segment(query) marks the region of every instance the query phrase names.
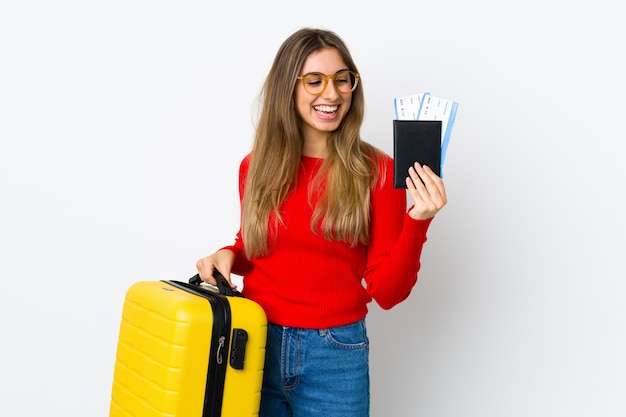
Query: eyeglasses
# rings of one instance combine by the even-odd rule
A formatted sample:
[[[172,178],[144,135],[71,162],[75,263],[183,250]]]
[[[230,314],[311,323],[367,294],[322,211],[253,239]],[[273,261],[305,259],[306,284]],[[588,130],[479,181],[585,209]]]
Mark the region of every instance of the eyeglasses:
[[[325,90],[328,84],[329,79],[333,80],[336,90],[343,94],[352,92],[356,89],[360,76],[359,74],[349,70],[345,69],[339,71],[334,74],[328,75],[317,72],[313,72],[297,77],[297,79],[302,81],[304,88],[309,94],[316,95],[321,95]]]

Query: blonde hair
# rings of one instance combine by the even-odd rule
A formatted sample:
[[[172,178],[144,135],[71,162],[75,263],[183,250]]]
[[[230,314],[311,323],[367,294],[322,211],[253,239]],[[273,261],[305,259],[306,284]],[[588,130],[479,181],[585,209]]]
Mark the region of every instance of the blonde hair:
[[[334,32],[306,28],[297,31],[284,41],[277,53],[262,90],[261,97],[261,111],[251,154],[242,207],[242,234],[247,257],[252,258],[266,255],[271,247],[270,237],[282,220],[278,210],[295,183],[302,155],[303,141],[301,122],[295,105],[294,94],[297,77],[306,58],[312,53],[325,48],[336,48],[349,70],[359,72],[344,42]],[[361,81],[352,94],[351,107],[337,130],[330,133],[328,144],[328,155],[309,189],[310,200],[313,190],[324,189],[320,201],[314,209],[311,225],[312,232],[320,234],[329,240],[343,241],[353,245],[369,241],[370,197],[371,187],[378,181],[378,169],[382,154],[379,150],[361,140],[360,131],[364,113],[363,87]]]

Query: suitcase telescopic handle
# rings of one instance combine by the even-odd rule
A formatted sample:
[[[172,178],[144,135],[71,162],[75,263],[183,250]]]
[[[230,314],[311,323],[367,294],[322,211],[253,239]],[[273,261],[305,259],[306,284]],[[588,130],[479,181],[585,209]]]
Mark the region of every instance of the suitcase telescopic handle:
[[[228,296],[232,296],[236,295],[229,283],[223,275],[215,268],[213,272],[213,277],[215,278],[217,285],[216,285],[220,294]],[[202,281],[198,273],[191,278],[189,279],[189,283],[195,285],[199,286],[202,282]]]

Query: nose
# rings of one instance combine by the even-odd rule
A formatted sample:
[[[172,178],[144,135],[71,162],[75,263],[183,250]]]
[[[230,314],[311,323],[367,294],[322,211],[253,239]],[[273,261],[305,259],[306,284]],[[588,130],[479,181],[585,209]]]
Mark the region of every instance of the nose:
[[[326,89],[322,92],[322,97],[325,98],[334,98],[340,95],[340,94],[335,85],[335,80],[331,78],[327,80]]]

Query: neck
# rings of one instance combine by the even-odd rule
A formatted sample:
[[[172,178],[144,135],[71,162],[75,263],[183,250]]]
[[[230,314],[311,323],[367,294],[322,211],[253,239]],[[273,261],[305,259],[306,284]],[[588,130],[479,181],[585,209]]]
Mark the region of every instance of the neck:
[[[321,135],[313,137],[305,137],[302,152],[304,156],[319,158],[325,158],[327,155],[327,135]]]

